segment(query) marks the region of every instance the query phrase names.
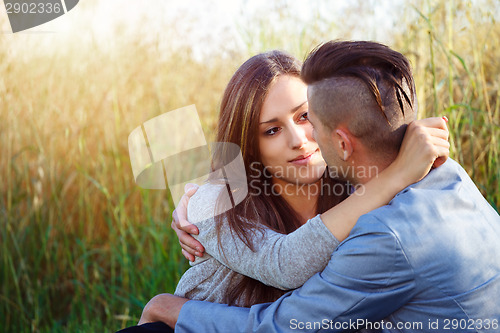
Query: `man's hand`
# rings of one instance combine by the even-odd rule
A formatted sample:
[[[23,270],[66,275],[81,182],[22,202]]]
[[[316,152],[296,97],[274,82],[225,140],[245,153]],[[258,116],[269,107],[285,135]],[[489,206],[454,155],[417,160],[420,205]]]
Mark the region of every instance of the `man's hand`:
[[[185,192],[172,215],[173,217],[171,228],[175,231],[182,249],[182,253],[187,260],[194,261],[195,259],[195,255],[199,257],[203,256],[204,249],[200,242],[199,242],[190,235],[200,233],[197,227],[187,221],[187,208],[189,200],[196,192],[199,187],[195,184],[191,184],[187,183],[185,187]]]
[[[161,294],[156,296],[148,302],[144,308],[138,326],[146,323],[162,321],[172,328],[174,328],[176,324],[180,311],[182,307],[189,299],[184,298],[168,294]]]

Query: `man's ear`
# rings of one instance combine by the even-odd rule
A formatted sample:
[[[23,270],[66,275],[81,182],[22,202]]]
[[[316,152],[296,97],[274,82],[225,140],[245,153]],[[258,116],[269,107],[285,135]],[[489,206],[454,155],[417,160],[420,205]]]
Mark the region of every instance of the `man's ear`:
[[[334,137],[334,142],[336,141],[337,143],[335,147],[333,147],[337,150],[338,154],[342,160],[346,161],[352,156],[353,150],[353,143],[350,137],[350,133],[347,130],[343,129],[336,129],[332,134]]]

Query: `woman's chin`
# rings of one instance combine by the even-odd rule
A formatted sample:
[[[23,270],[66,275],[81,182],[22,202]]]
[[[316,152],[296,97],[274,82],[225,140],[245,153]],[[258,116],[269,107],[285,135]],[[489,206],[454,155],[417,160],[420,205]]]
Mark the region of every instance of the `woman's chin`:
[[[276,167],[272,169],[272,175],[275,181],[288,183],[298,185],[310,185],[318,182],[323,176],[326,169],[326,165],[322,160],[317,163],[311,164],[304,166],[291,166],[289,165],[285,168],[279,168]],[[286,171],[283,173],[283,169]]]
[[[306,176],[292,177],[286,179],[282,179],[289,183],[294,184],[301,186],[311,185],[317,183],[322,179],[323,173],[324,172],[315,172]]]
[[[300,185],[311,185],[317,183],[321,180],[322,177],[321,176],[319,177],[314,177],[310,178],[298,179],[297,182]]]

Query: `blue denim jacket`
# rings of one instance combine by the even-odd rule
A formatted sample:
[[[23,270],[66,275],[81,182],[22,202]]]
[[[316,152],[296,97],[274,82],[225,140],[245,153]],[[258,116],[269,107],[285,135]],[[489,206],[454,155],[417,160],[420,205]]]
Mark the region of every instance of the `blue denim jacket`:
[[[288,293],[273,303],[259,304],[249,308],[239,308],[199,301],[189,301],[181,309],[175,332],[309,332],[320,331],[337,332],[346,331],[381,332],[500,332],[500,217],[482,196],[467,174],[455,161],[449,159],[444,165],[434,170],[420,182],[410,186],[401,192],[387,205],[362,216],[346,240],[339,245],[326,268],[311,278],[300,288]]]

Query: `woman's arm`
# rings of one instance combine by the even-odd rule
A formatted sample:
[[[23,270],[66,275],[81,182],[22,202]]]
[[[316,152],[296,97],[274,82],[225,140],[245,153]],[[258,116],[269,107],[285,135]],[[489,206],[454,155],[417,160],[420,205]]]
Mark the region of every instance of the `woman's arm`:
[[[433,166],[437,167],[443,164],[449,156],[448,130],[446,125],[447,119],[435,117],[412,122],[408,127],[399,153],[395,161],[368,182],[360,186],[350,197],[321,215],[322,219],[326,226],[339,241],[343,241],[349,234],[360,216],[389,203],[394,197],[398,193],[408,186],[424,178]]]
[[[224,186],[208,184],[199,188],[197,192],[190,200],[188,206],[188,221],[201,221],[195,224],[199,230],[199,234],[194,237],[206,248],[206,254],[211,256],[224,265],[234,271],[280,289],[287,290],[299,287],[313,275],[324,268],[339,242],[335,238],[328,230],[318,216],[310,220],[294,232],[287,235],[275,232],[266,228],[263,233],[257,232],[252,236],[253,251],[231,230],[227,220],[223,218],[219,235],[213,214],[219,192],[226,190]],[[219,239],[223,248],[219,247]]]
[[[254,238],[255,252],[251,250],[230,229],[228,225],[222,226],[221,242],[225,251],[221,253],[217,240],[214,218],[197,214],[207,214],[214,204],[213,202],[208,205],[204,200],[213,200],[217,195],[213,193],[198,193],[189,200],[188,218],[201,222],[196,224],[199,230],[199,235],[195,236],[209,254],[234,271],[284,290],[296,288],[317,272],[324,268],[338,242],[346,238],[360,216],[386,204],[401,190],[424,177],[435,162],[437,157],[448,157],[449,147],[447,140],[448,133],[444,121],[440,118],[430,118],[411,124],[408,128],[400,153],[395,161],[375,178],[364,185],[362,193],[356,193],[337,206],[322,214],[321,219],[317,217],[310,220],[305,225],[288,235],[279,234],[268,229],[262,237]]]

